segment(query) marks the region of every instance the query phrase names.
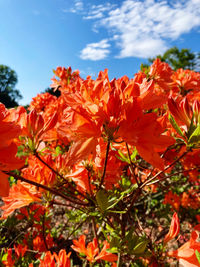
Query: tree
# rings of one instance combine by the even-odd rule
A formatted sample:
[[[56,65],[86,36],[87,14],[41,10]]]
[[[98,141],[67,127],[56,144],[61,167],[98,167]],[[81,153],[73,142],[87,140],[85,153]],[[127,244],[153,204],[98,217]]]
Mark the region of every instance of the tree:
[[[193,70],[198,71],[199,71],[200,67],[200,53],[195,53],[190,51],[190,49],[181,49],[181,50],[176,47],[173,47],[169,49],[162,55],[159,55],[154,58],[149,58],[147,62],[152,63],[156,58],[160,58],[161,60],[162,61],[168,63],[172,68],[172,69],[176,70],[180,68]],[[144,68],[149,67],[149,64],[142,64],[140,69]]]
[[[16,72],[9,67],[5,65],[0,65],[0,102],[4,104],[7,108],[18,106],[18,104],[17,100],[21,99],[22,97],[19,91],[20,90],[15,89],[15,85],[16,85],[18,81]]]
[[[58,97],[62,94],[61,93],[60,90],[56,89],[58,90],[54,90],[54,88],[51,88],[47,87],[49,88],[45,89],[44,93],[50,93],[50,94],[55,96]]]

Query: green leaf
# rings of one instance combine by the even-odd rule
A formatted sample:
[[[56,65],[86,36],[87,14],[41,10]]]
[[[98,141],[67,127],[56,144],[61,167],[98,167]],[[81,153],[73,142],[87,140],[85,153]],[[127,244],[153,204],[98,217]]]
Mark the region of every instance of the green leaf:
[[[133,252],[133,254],[140,254],[144,253],[145,250],[147,246],[148,242],[149,241],[145,240],[140,242],[134,247]]]
[[[126,155],[124,155],[122,151],[118,150],[118,154],[121,156],[116,155],[117,158],[122,161],[125,162],[129,163],[129,160]]]
[[[111,210],[108,212],[112,213],[123,214],[127,212],[125,211],[116,211],[118,210],[115,211]]]
[[[195,254],[197,259],[200,265],[200,252],[196,250],[195,249]]]
[[[105,190],[99,190],[96,195],[96,197],[97,203],[103,213],[107,208],[108,206],[108,198],[107,194]]]
[[[108,205],[109,205],[107,209],[110,209],[114,207],[119,201],[123,199],[125,195],[129,194],[136,189],[137,189],[138,185],[136,184],[135,184],[129,188],[121,193],[121,196],[116,196],[113,198],[109,200]]]
[[[112,253],[115,253],[117,252],[117,248],[120,246],[120,242],[119,237],[113,237],[110,243],[110,248],[116,250],[116,251]]]
[[[133,161],[137,155],[137,149],[135,148],[131,156],[131,161]]]
[[[169,116],[170,117],[168,117],[171,124],[178,134],[184,138],[185,140],[185,137],[182,131],[178,125],[174,118],[170,113]]]
[[[194,124],[194,114],[193,114],[189,128],[186,134],[187,138],[189,139],[192,134],[194,131],[196,127]]]
[[[128,247],[131,252],[133,251],[133,250],[137,245],[139,237],[135,235],[132,235],[127,239],[128,243]]]
[[[191,135],[189,139],[189,144],[191,144],[198,143],[200,140],[200,125],[198,125]]]

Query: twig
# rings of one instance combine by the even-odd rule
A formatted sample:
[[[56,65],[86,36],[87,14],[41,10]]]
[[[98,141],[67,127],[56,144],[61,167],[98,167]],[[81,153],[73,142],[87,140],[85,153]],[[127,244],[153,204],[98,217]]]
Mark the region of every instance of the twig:
[[[46,240],[45,229],[45,213],[42,217],[42,230],[43,242],[44,240],[45,247],[47,251],[49,250],[48,247]]]
[[[81,192],[72,186],[65,178],[65,177],[58,172],[49,165],[39,156],[38,152],[34,152],[36,153],[34,154],[38,160],[39,160],[54,173],[65,181],[72,190],[73,191],[75,191],[80,195],[87,199],[87,197]]]
[[[177,162],[185,156],[188,152],[189,151],[186,151],[173,162],[164,168],[164,170],[160,171],[155,175],[149,179],[148,179],[139,187],[142,189],[144,187],[156,178],[161,174],[165,172],[165,171],[171,167]]]
[[[140,185],[135,174],[134,173],[133,162],[132,162],[130,153],[129,148],[127,143],[126,142],[126,146],[128,154],[128,159],[129,157],[131,171],[135,179],[138,186],[139,188]]]
[[[82,202],[78,201],[75,201],[58,191],[54,189],[44,185],[31,180],[29,180],[21,176],[8,171],[1,171],[4,173],[10,176],[12,176],[17,180],[19,180],[33,185],[39,188],[41,188],[52,193],[52,194],[62,197],[64,199],[79,205],[87,206],[89,204],[87,203]]]
[[[106,151],[106,155],[104,164],[104,168],[100,183],[99,188],[100,189],[104,182],[104,179],[105,177],[107,164],[109,151],[110,147],[110,140],[108,139]]]

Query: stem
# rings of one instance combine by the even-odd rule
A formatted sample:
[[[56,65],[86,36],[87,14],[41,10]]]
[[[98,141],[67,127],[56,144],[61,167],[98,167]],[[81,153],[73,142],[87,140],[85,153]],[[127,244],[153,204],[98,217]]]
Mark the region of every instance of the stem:
[[[142,190],[140,189],[142,188],[138,187],[133,198],[132,199],[130,206],[128,208],[127,212],[124,214],[128,214],[131,210],[133,206],[135,201],[140,194]]]
[[[76,209],[80,209],[77,207],[73,206],[73,205],[60,202],[54,200],[49,202],[51,203],[49,204],[54,205],[58,205],[72,208]]]
[[[134,170],[133,163],[131,159],[131,157],[128,145],[126,142],[127,153],[128,151],[128,157],[130,162],[130,166],[132,174],[134,177],[139,188],[140,185],[135,174],[134,175]]]
[[[35,152],[35,155],[38,160],[39,160],[54,173],[61,178],[66,181],[68,185],[72,190],[73,191],[75,191],[82,196],[87,199],[87,197],[81,192],[75,188],[67,181],[66,180],[64,176],[59,173],[49,165],[39,156],[38,152]]]
[[[88,172],[88,177],[89,191],[90,195],[93,196],[91,185],[91,178],[89,170]]]
[[[149,179],[148,180],[148,176],[147,179],[140,187],[141,189],[152,181],[156,178],[161,174],[165,172],[165,171],[171,167],[177,162],[185,156],[188,152],[189,151],[186,151],[173,162],[164,168],[164,170],[160,171],[155,175]]]
[[[175,175],[181,174],[182,173],[189,172],[200,168],[198,167],[194,167],[196,168],[187,169],[189,170],[184,170],[177,172],[174,173],[165,177],[154,181],[147,184],[145,185],[149,185],[148,186],[159,182],[167,179]]]
[[[99,188],[100,189],[104,182],[104,179],[105,177],[107,164],[109,151],[110,147],[110,140],[108,139],[106,151],[106,155],[104,165],[103,175],[102,175],[100,183]]]
[[[30,184],[35,186],[39,188],[41,188],[52,193],[53,194],[61,197],[66,200],[74,203],[80,205],[87,206],[88,204],[83,202],[77,201],[75,201],[58,191],[54,189],[44,185],[31,180],[29,180],[21,176],[8,171],[1,171],[4,173],[10,176],[12,176],[17,180],[19,180]]]
[[[46,250],[48,251],[49,250],[48,247],[46,240],[45,229],[45,213],[42,218],[42,233],[43,239],[45,246]]]
[[[92,223],[94,235],[97,241],[97,245],[100,253],[100,248],[98,238],[96,226],[95,219],[96,218],[92,217]]]

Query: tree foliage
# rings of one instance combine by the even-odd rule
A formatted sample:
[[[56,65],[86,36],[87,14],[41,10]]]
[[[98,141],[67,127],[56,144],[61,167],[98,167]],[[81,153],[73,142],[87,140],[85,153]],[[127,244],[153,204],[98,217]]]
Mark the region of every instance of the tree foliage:
[[[9,67],[5,65],[0,65],[0,102],[2,102],[7,108],[18,106],[18,104],[17,100],[21,99],[22,97],[19,91],[20,90],[15,89],[15,87],[18,81],[16,72]]]
[[[190,49],[180,49],[175,46],[166,51],[163,55],[157,55],[157,56],[153,58],[149,58],[148,61],[149,63],[153,63],[156,58],[159,58],[162,62],[166,62],[167,63],[171,66],[173,70],[176,70],[181,68],[183,69],[187,69],[192,70],[199,71],[200,67],[200,53],[195,53],[190,51]],[[142,64],[141,68],[144,68],[149,67],[149,64]]]

